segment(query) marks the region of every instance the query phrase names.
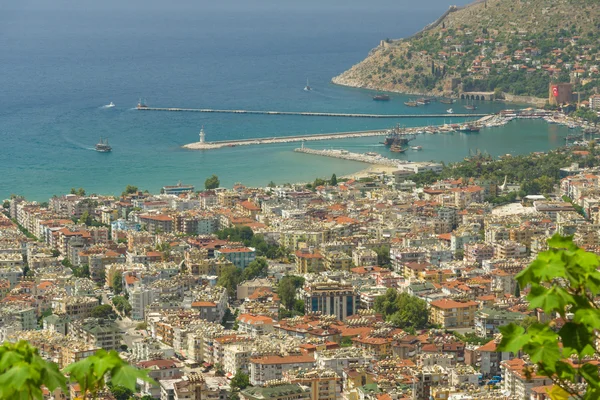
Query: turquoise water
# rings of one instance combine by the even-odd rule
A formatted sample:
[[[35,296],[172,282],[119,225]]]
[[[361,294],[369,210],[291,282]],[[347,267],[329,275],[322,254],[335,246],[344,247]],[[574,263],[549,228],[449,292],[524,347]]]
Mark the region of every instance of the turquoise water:
[[[374,1],[366,5],[356,0],[323,4],[313,1],[289,4],[271,1],[213,3],[184,1],[175,6],[159,1],[102,2],[91,5],[76,5],[59,1],[50,9],[38,0],[15,4],[0,16],[0,88],[0,199],[14,192],[40,201],[75,187],[85,187],[88,192],[119,193],[128,183],[153,191],[179,180],[201,188],[206,177],[216,173],[226,187],[238,181],[248,185],[308,181],[317,176],[344,175],[366,168],[365,164],[293,153],[298,143],[191,151],[182,149],[181,145],[198,140],[199,128],[204,125],[208,141],[387,128],[398,122],[407,126],[430,125],[444,120],[410,119],[353,119],[317,117],[140,112],[133,109],[139,97],[145,97],[149,106],[361,113],[443,113],[449,106],[440,103],[417,109],[404,107],[407,97],[394,94],[390,102],[371,101],[372,92],[330,85],[330,79],[363,58],[382,38],[406,36],[437,17],[447,5],[436,0],[421,8],[406,1]],[[413,143],[423,146],[423,151],[391,155],[377,137],[308,143],[313,148],[343,148],[357,152],[378,151],[388,156],[414,160],[458,161],[476,148],[494,155],[547,150],[563,144],[568,129],[535,121],[523,121],[469,135],[460,133],[421,136]],[[114,152],[105,155],[92,150],[100,136],[108,137]],[[502,104],[481,102],[477,112],[492,112],[503,108]],[[307,77],[314,91],[302,91]],[[454,104],[456,113],[465,110],[460,104]],[[112,101],[116,108],[101,108]],[[445,122],[461,122],[449,116]]]

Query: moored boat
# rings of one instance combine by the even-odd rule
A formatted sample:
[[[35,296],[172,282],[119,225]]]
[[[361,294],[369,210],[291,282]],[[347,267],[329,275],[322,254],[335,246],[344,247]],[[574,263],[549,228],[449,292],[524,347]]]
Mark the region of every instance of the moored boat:
[[[418,103],[415,101],[407,101],[409,102],[404,102],[404,106],[405,105],[409,107],[418,107]]]
[[[373,100],[378,101],[388,101],[390,100],[390,96],[385,94],[380,94],[373,96]]]
[[[404,153],[406,150],[406,148],[402,148],[401,146],[393,145],[390,147],[390,151],[392,152],[399,153]]]

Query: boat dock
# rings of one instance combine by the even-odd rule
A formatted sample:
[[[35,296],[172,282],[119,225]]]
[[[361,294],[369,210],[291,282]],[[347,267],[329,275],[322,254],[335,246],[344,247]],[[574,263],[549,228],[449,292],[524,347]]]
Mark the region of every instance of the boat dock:
[[[278,111],[244,110],[230,110],[208,109],[180,108],[146,107],[138,107],[136,109],[142,111],[184,112],[213,113],[242,114],[296,116],[325,117],[365,118],[455,118],[462,118],[483,117],[489,114],[474,113],[448,114],[449,113],[435,114],[375,114],[351,113],[308,112]]]
[[[355,153],[344,150],[335,150],[331,149],[327,150],[319,150],[302,147],[294,149],[294,152],[330,157],[366,163],[376,165],[381,165],[393,167],[398,167],[407,164],[407,161],[387,158],[379,154],[373,155],[361,153]]]

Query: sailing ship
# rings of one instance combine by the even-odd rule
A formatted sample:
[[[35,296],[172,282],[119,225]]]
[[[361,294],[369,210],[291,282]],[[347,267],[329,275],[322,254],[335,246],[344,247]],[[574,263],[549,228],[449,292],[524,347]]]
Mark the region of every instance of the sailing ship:
[[[416,100],[417,105],[426,105],[430,104],[431,100],[426,98],[420,98]]]
[[[146,104],[145,99],[143,102],[141,98],[139,100],[136,108],[139,109],[149,108],[148,107]]]
[[[108,139],[104,139],[104,141],[101,136],[100,139],[99,143],[95,145],[95,150],[99,152],[104,152],[102,153],[110,152],[112,151],[112,147],[108,144]]]
[[[416,101],[411,101],[413,100],[406,102],[404,102],[404,106],[405,105],[409,107],[418,107],[418,105]]]
[[[308,77],[307,79],[306,86],[304,87],[304,91],[310,91],[312,90],[309,84]]]

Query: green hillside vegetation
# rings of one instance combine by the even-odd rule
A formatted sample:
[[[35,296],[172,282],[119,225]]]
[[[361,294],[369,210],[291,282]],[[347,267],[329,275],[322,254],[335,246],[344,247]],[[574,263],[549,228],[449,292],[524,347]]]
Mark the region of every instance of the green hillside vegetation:
[[[334,79],[334,83],[351,86],[410,93],[417,93],[455,95],[465,91],[496,92],[497,96],[507,94],[548,97],[548,82],[574,82],[575,89],[590,93],[593,88],[600,85],[600,7],[597,1],[585,0],[489,0],[474,3],[464,8],[450,12],[436,24],[409,38],[398,40],[385,40],[363,61]]]

